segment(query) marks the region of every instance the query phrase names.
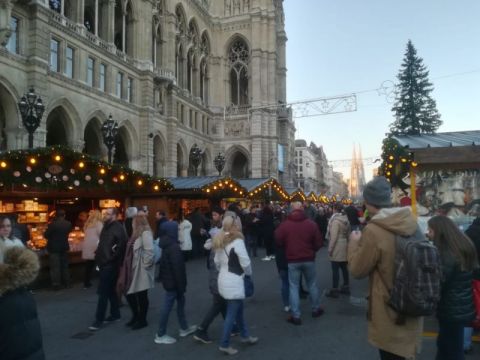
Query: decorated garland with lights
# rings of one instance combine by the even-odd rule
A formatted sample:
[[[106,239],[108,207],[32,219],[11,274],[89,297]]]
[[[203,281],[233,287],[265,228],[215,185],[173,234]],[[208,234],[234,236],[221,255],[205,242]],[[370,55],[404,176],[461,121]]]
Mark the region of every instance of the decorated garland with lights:
[[[246,190],[236,181],[229,177],[225,177],[225,178],[217,180],[209,184],[202,187],[202,191],[206,194],[212,196],[217,196],[225,193],[226,192],[230,192],[235,194],[239,197],[244,197]]]
[[[258,186],[249,192],[248,195],[251,198],[258,198],[262,197],[265,199],[269,199],[269,193],[271,187],[273,193],[274,191],[281,200],[287,201],[290,199],[288,195],[280,184],[273,178]]]
[[[101,188],[105,191],[150,192],[162,192],[172,190],[173,186],[168,180],[161,178],[155,178],[137,171],[122,166],[109,164],[82,153],[76,152],[66,146],[55,146],[51,147],[8,151],[0,154],[0,188],[10,189],[15,187],[45,190],[50,189],[64,191],[79,189],[96,189]]]
[[[382,147],[382,163],[379,169],[379,173],[388,179],[394,187],[399,187],[403,190],[409,187],[402,179],[409,173],[411,167],[417,167],[418,165],[413,159],[413,154],[409,152],[403,147],[396,140],[391,137],[388,137],[384,139]]]

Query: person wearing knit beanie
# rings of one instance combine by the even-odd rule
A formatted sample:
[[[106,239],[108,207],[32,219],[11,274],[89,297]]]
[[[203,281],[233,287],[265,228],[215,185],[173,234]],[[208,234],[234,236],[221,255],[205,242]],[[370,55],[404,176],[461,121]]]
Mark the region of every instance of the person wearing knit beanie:
[[[379,176],[374,178],[374,179],[367,183],[363,191],[363,195],[364,201],[368,204],[377,208],[383,208],[392,206],[391,193],[391,184],[384,176]]]

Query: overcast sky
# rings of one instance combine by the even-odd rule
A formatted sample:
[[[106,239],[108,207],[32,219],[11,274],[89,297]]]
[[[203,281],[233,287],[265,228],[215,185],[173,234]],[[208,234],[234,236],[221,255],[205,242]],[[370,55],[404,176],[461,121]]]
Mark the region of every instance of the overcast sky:
[[[480,130],[479,112],[480,92],[480,0],[449,1],[443,0],[405,0],[401,1],[375,0],[284,0],[287,38],[287,98],[288,102],[353,93],[357,93],[357,112],[352,112],[296,119],[297,137],[323,146],[329,160],[347,159],[351,158],[353,143],[361,143],[364,158],[380,156],[381,142],[393,119],[391,102],[377,91],[386,80],[395,82],[405,51],[407,42],[410,38],[430,72],[429,77],[435,88],[432,94],[444,123],[439,131]],[[370,178],[372,166],[365,170]]]

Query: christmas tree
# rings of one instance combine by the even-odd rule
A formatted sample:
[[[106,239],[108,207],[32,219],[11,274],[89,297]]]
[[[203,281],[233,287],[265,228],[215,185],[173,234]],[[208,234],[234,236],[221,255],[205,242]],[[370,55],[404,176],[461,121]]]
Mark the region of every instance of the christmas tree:
[[[418,135],[424,133],[434,133],[442,123],[435,101],[430,95],[433,90],[433,86],[428,79],[429,72],[423,63],[423,59],[418,56],[415,48],[409,39],[405,55],[398,77],[399,83],[396,101],[392,109],[395,115],[395,120],[390,126],[390,133],[396,135]]]

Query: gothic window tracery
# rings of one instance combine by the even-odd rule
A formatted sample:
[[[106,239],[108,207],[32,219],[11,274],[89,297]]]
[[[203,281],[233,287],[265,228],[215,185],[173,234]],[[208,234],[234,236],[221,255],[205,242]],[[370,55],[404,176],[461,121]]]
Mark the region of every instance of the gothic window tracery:
[[[228,55],[228,61],[230,69],[230,87],[231,103],[236,106],[247,105],[249,104],[249,94],[248,89],[249,81],[248,76],[249,50],[244,41],[239,39],[234,41],[230,48]]]

